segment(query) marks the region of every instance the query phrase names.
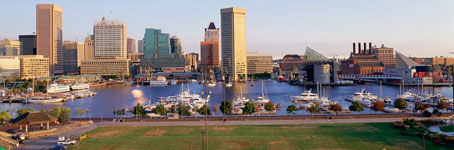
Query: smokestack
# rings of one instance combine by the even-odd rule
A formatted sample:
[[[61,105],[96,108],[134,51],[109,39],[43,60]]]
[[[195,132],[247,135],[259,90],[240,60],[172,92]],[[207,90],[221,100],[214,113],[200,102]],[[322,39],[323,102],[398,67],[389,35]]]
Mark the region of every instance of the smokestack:
[[[363,43],[364,47],[364,54],[367,54],[367,43]]]
[[[362,53],[361,44],[362,43],[358,43],[358,54],[361,54]]]
[[[353,54],[356,54],[356,46],[354,42],[353,45]]]
[[[372,44],[373,43],[369,42],[369,53],[372,54]]]

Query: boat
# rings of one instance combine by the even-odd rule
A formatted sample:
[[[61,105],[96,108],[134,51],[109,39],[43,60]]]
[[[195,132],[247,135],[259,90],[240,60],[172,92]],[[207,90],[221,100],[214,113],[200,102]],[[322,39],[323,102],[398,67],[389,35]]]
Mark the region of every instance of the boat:
[[[351,102],[355,101],[370,100],[370,101],[378,99],[379,98],[375,95],[369,92],[365,92],[365,89],[363,89],[359,92],[355,92],[354,94],[350,95],[346,98],[347,101],[351,101]]]
[[[229,82],[225,84],[225,87],[232,87],[232,82]]]
[[[172,79],[170,83],[172,85],[176,85],[177,84],[177,80],[173,79]]]
[[[207,86],[212,87],[216,86],[216,81],[212,81],[208,83]]]
[[[285,80],[283,76],[281,75],[279,75],[278,80],[280,82],[284,82]]]
[[[63,100],[65,99],[54,96],[35,96],[27,100],[27,102],[34,103],[58,103],[63,102]]]
[[[291,96],[291,100],[294,101],[311,101],[319,98],[320,97],[316,94],[311,92],[311,88],[310,90],[305,91],[299,95],[297,96]]]
[[[396,113],[401,111],[400,110],[396,108],[390,107],[384,107],[384,112],[392,113]]]
[[[47,93],[57,93],[68,92],[70,91],[70,87],[67,85],[63,85],[55,83],[52,84],[51,83],[47,89]]]
[[[412,91],[408,91],[398,96],[398,98],[405,99],[405,101],[413,102],[416,101],[420,101],[420,96],[417,94],[410,92]]]
[[[265,104],[271,101],[270,100],[267,96],[266,91],[265,87],[264,89],[263,79],[262,82],[262,96],[258,96],[257,99],[256,98],[253,102],[256,104]]]
[[[152,80],[149,81],[150,85],[153,86],[164,86],[168,85],[168,83],[165,77],[161,76],[157,77],[156,79]]]
[[[85,83],[77,83],[75,84],[70,86],[71,90],[75,91],[76,90],[85,90],[90,88],[90,85]]]

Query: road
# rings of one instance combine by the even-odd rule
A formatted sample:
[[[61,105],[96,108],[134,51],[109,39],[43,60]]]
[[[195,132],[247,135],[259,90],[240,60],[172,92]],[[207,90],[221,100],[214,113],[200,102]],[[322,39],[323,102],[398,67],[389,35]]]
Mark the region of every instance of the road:
[[[80,134],[99,127],[106,126],[198,126],[205,125],[205,121],[167,121],[163,122],[106,122],[95,122],[95,123],[73,128],[63,133],[53,136],[41,138],[31,139],[26,142],[15,149],[20,150],[36,150],[47,149],[51,147],[56,145],[59,136],[67,136]],[[225,121],[227,122],[219,121],[208,121],[208,125],[272,125],[295,124],[308,124],[331,123],[360,123],[383,122],[388,122],[401,121],[403,118],[369,118],[367,119],[353,119],[317,120],[255,120],[233,121]]]

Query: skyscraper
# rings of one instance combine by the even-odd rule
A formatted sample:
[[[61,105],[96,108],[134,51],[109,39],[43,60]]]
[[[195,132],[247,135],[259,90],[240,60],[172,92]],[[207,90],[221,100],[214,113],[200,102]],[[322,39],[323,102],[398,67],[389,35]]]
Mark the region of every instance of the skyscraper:
[[[173,35],[170,39],[170,42],[171,54],[175,54],[173,55],[177,56],[181,55],[182,50],[182,46],[180,41],[178,37],[174,36]]]
[[[93,48],[93,35],[89,35],[89,36],[85,38],[84,45],[84,58],[85,60],[89,60],[94,58],[93,55],[94,55]]]
[[[36,35],[19,35],[19,41],[21,41],[22,45],[21,51],[21,55],[36,55],[37,46],[36,41]]]
[[[94,49],[94,58],[114,58],[116,57],[127,58],[127,39],[126,34],[127,30],[126,25],[123,21],[117,20],[108,20],[103,17],[101,21],[97,21],[94,26],[94,43],[93,41]]]
[[[201,42],[201,62],[200,66],[202,70],[214,70],[219,67],[220,63],[219,48],[219,28],[216,28],[214,23],[212,22],[211,21],[208,27],[209,28],[205,28],[205,38],[203,42]]]
[[[127,38],[127,49],[128,53],[138,53],[138,41],[132,38]]]
[[[170,55],[169,52],[169,34],[167,33],[162,33],[160,29],[148,28],[146,30],[145,28],[145,33],[143,41],[144,41],[144,57],[147,58],[158,57],[161,55],[166,55],[166,56]]]
[[[64,74],[79,74],[80,71],[79,68],[81,64],[81,60],[82,62],[84,59],[84,51],[85,51],[84,47],[84,43],[71,41],[64,41],[63,44],[63,58],[64,58],[63,62]]]
[[[56,5],[52,4],[37,4],[36,9],[36,21],[37,43],[37,54],[42,55],[46,58],[49,58],[49,68],[50,74],[59,74],[63,73],[62,35],[62,8]]]
[[[234,80],[247,80],[247,70],[246,47],[246,8],[231,8],[227,8],[221,9],[221,31],[222,39],[221,37],[222,53],[222,71],[229,76],[226,76]]]
[[[142,40],[138,40],[138,51],[139,53],[143,53],[144,51],[144,41]]]

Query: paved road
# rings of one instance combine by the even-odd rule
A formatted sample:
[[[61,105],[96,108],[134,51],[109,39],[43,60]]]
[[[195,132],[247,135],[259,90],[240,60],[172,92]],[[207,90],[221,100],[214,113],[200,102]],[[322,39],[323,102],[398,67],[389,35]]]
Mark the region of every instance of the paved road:
[[[166,121],[164,122],[125,122],[121,123],[115,122],[96,122],[92,124],[82,126],[71,129],[59,135],[42,138],[35,139],[31,139],[26,142],[16,149],[22,150],[33,150],[48,149],[48,148],[56,145],[57,140],[59,136],[68,136],[73,135],[80,134],[98,127],[107,126],[196,126],[205,125],[205,121]],[[308,124],[331,123],[358,123],[381,122],[388,122],[401,121],[403,118],[373,118],[371,119],[346,119],[324,120],[256,120],[234,121],[225,121],[227,122],[219,121],[209,121],[207,125],[269,125],[292,124]]]

